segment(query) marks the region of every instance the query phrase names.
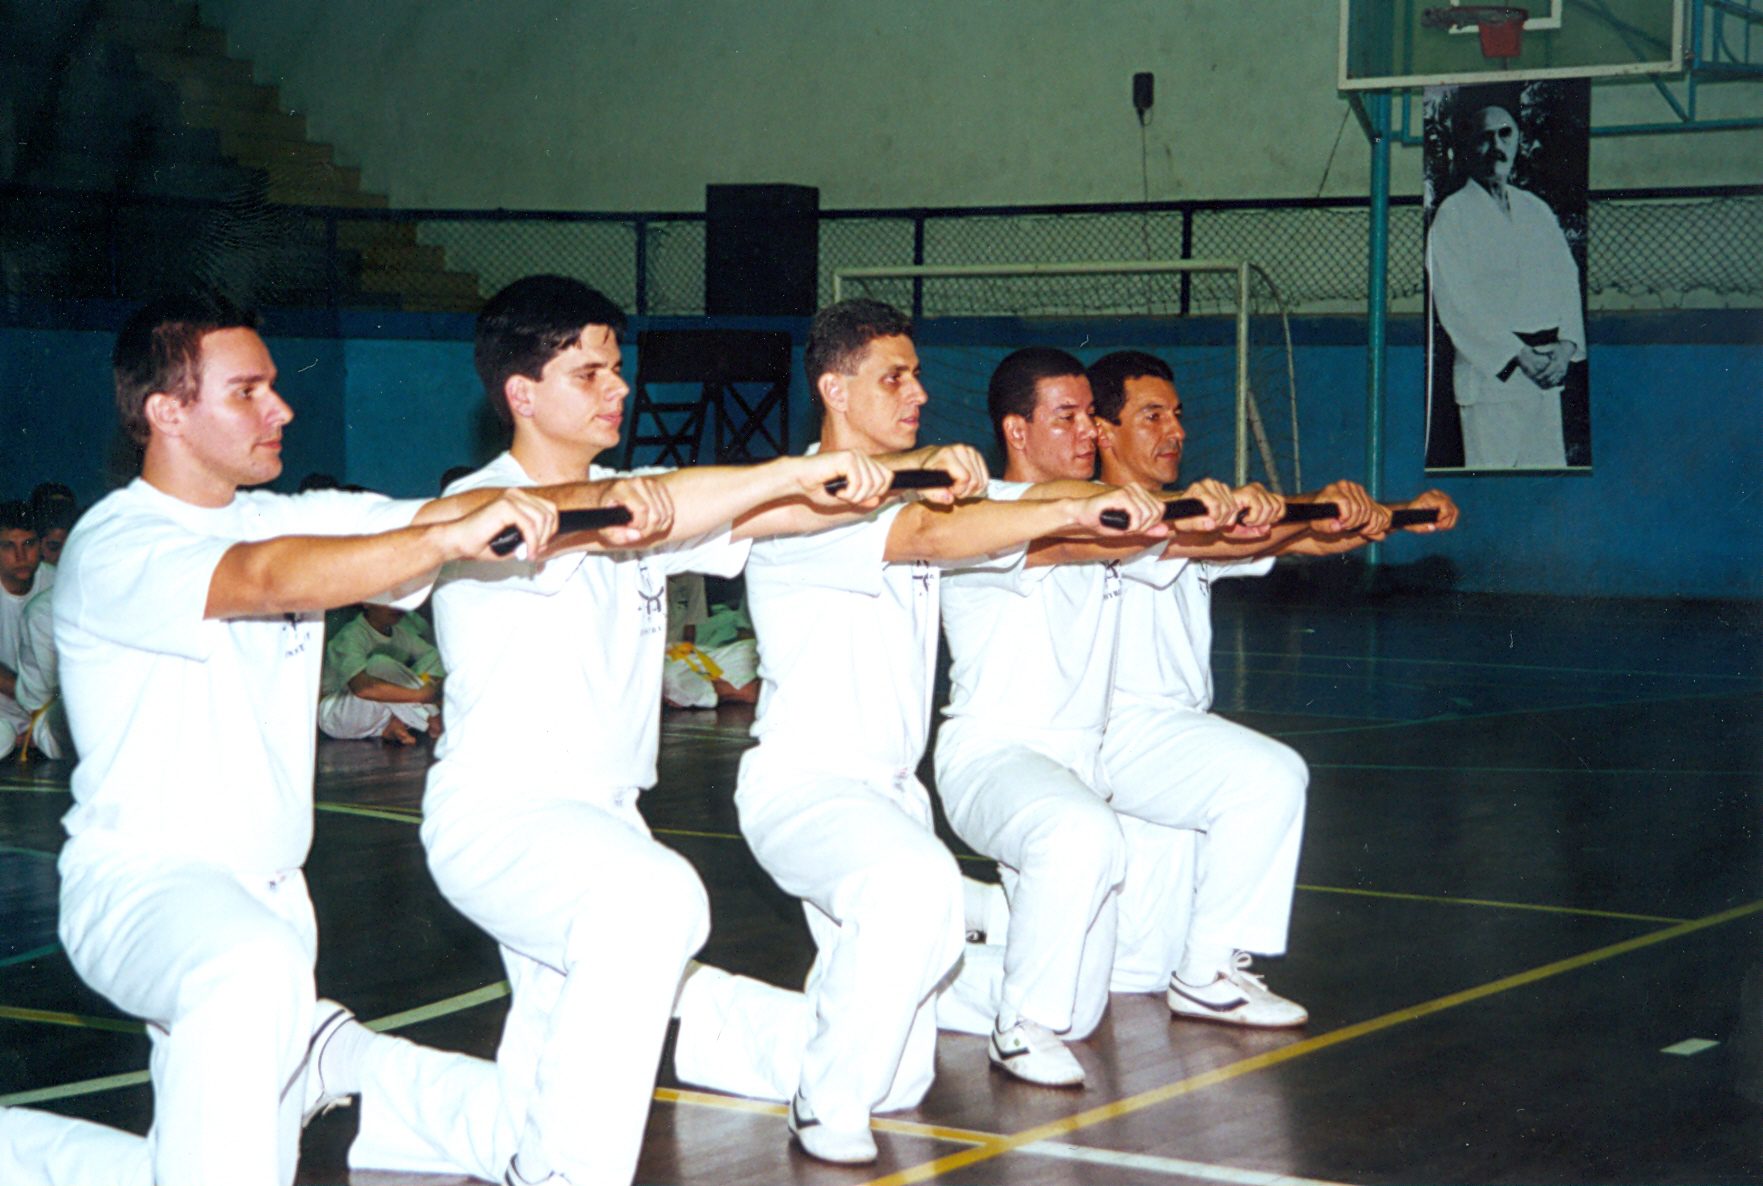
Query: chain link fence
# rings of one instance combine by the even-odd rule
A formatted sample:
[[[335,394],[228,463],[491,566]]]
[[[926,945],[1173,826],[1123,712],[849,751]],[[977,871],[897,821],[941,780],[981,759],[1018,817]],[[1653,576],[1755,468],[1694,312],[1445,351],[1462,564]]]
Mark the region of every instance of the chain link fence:
[[[137,298],[175,286],[204,282],[254,305],[471,312],[506,282],[535,271],[582,276],[635,314],[693,316],[704,312],[705,223],[702,215],[387,210],[292,206],[269,202],[260,189],[213,202],[15,188],[0,189],[0,291],[12,311],[25,299]],[[844,268],[1162,259],[1245,259],[1266,270],[1292,313],[1363,313],[1366,301],[1369,210],[1365,201],[1165,203],[1143,206],[822,212],[819,241],[820,299],[830,301],[833,272]],[[1590,205],[1589,305],[1601,310],[1763,305],[1763,188],[1726,188],[1595,195]],[[1199,275],[1187,278],[1131,276],[1050,278],[1035,284],[981,285],[924,279],[879,286],[876,294],[926,317],[981,315],[1051,316],[1227,314],[1233,298],[1227,281]],[[1423,294],[1423,228],[1418,200],[1406,197],[1391,208],[1389,290],[1394,312],[1419,313]]]

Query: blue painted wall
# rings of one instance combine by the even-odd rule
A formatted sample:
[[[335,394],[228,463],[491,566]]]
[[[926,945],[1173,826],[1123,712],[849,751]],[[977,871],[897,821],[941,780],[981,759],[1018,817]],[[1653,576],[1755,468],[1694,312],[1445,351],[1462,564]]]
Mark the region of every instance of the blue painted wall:
[[[1385,552],[1391,562],[1407,562],[1435,553],[1450,560],[1462,590],[1588,596],[1763,597],[1763,501],[1756,495],[1763,464],[1763,346],[1752,314],[1628,316],[1593,322],[1593,474],[1429,478],[1421,472],[1424,358],[1417,325],[1398,321],[1393,336],[1385,446],[1386,496],[1397,499],[1432,484],[1447,490],[1465,510],[1464,524],[1449,537],[1400,537]],[[405,497],[430,494],[445,467],[485,460],[502,445],[471,368],[468,318],[404,316],[395,324],[342,324],[343,337],[322,336],[320,327],[292,323],[265,327],[296,421],[289,431],[283,488],[313,469]],[[0,329],[0,497],[16,497],[48,477],[69,482],[88,501],[107,490],[106,461],[114,436],[107,367],[112,330]],[[1364,475],[1364,323],[1350,317],[1300,323],[1298,365],[1306,484]],[[1068,328],[994,322],[983,333],[965,325],[925,326],[920,344],[934,401],[925,416],[924,440],[966,439],[989,447],[982,392],[990,365],[1011,346],[1037,338],[1078,345]],[[1190,449],[1186,477],[1229,473],[1228,451],[1199,440]],[[813,435],[798,365],[791,410],[792,441],[798,448]],[[1096,340],[1078,352],[1090,358],[1122,342]],[[1164,350],[1180,368],[1185,351],[1173,344]],[[636,372],[635,350],[627,349],[627,374]]]

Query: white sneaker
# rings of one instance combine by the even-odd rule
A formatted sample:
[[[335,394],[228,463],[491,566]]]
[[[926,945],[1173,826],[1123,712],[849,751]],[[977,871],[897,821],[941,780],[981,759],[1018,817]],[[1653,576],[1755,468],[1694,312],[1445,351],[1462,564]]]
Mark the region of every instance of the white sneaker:
[[[1236,952],[1230,967],[1219,971],[1210,984],[1195,986],[1172,974],[1166,997],[1168,1007],[1175,1016],[1257,1028],[1279,1028],[1299,1026],[1307,1022],[1308,1014],[1304,1007],[1267,989],[1262,977],[1247,971],[1252,959],[1247,952]]]
[[[1025,1081],[1043,1086],[1066,1087],[1083,1085],[1085,1071],[1062,1040],[1045,1027],[1024,1018],[1007,1029],[994,1028],[989,1041],[989,1058],[993,1065]]]
[[[842,1130],[831,1128],[813,1116],[798,1093],[791,1101],[787,1116],[788,1128],[801,1148],[812,1157],[829,1163],[853,1165],[873,1163],[878,1157],[878,1150],[869,1128]]]
[[[317,1002],[315,1014],[319,1019],[310,1038],[305,1063],[305,1104],[302,1114],[302,1129],[320,1115],[352,1102],[352,1094],[327,1090],[321,1069],[323,1052],[337,1032],[356,1019],[351,1011],[337,1002],[320,998]]]

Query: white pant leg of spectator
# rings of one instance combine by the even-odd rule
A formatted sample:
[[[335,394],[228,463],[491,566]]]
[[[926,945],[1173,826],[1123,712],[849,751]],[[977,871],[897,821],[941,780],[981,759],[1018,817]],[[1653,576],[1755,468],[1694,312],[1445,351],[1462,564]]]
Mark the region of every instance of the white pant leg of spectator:
[[[1196,831],[1193,907],[1186,942],[1186,951],[1226,962],[1235,949],[1270,956],[1284,953],[1302,833],[1308,773],[1301,757],[1282,743],[1211,714],[1173,708],[1119,709],[1110,724],[1103,754],[1115,810],[1147,822]]]
[[[151,1144],[155,1182],[244,1186],[289,1186],[295,1173],[303,1106],[305,1061],[313,1024],[315,927],[303,877],[296,871],[247,879],[211,865],[173,864],[108,852],[103,842],[75,840],[64,850],[61,933],[64,948],[82,979],[122,1009],[148,1022],[155,1110]]]
[[[489,810],[473,810],[457,795],[424,822],[423,836],[435,882],[453,904],[503,945],[516,1001],[497,1056],[504,1096],[523,1165],[544,1164],[577,1182],[628,1182],[633,1175],[648,1114],[659,1054],[683,969],[708,936],[709,908],[704,888],[688,862],[650,837],[635,807],[635,790],[595,792],[607,805],[553,800],[529,804],[492,800]],[[354,1164],[369,1165],[359,1139]]]
[[[433,704],[393,703],[364,699],[345,689],[320,698],[318,720],[320,728],[328,736],[338,739],[358,739],[378,737],[394,716],[417,733],[424,731],[437,708]],[[369,659],[363,674],[404,688],[417,689],[423,684],[420,674],[389,656],[377,655]]]
[[[958,835],[978,851],[998,861],[1011,909],[997,1022],[1006,1029],[1022,1017],[1074,1039],[1088,1035],[1105,1011],[1115,939],[1117,891],[1125,872],[1125,846],[1112,808],[1076,771],[1044,754],[957,721],[945,722],[936,747],[937,784],[948,819]]]
[[[872,1113],[914,1106],[934,1077],[935,991],[956,963],[962,944],[960,883],[953,857],[932,832],[928,792],[909,776],[865,781],[779,759],[759,749],[743,758],[737,801],[742,829],[757,859],[782,889],[804,900],[804,911],[819,951],[804,994],[812,1017],[796,1083],[773,1082],[772,1099],[800,1090],[815,1115],[833,1127],[865,1127]],[[689,995],[683,1001],[678,1067],[683,1078],[728,1089],[750,1074],[758,1039],[732,1025],[694,1024]],[[787,1007],[774,1014],[768,1032],[789,1033],[792,1013]],[[718,1032],[724,1050],[708,1050],[700,1041]],[[771,1055],[779,1080],[788,1064]],[[749,991],[741,999],[751,1007],[758,998]]]
[[[10,1186],[68,1186],[72,1183],[102,1183],[106,1186],[153,1186],[151,1144],[141,1136],[86,1121],[32,1109],[0,1107],[0,1181]]]
[[[694,709],[714,708],[718,701],[718,694],[710,679],[690,660],[670,658],[664,660],[663,685],[663,697],[666,702],[679,708]]]
[[[736,688],[743,687],[756,679],[758,660],[756,639],[739,639],[728,643],[707,648],[706,653],[723,673],[722,680]]]

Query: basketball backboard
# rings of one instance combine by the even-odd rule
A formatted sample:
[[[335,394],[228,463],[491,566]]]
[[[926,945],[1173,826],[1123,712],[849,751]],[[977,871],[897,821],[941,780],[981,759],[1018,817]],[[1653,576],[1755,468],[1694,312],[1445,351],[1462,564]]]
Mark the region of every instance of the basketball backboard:
[[[1341,0],[1339,86],[1341,90],[1402,90],[1438,84],[1582,77],[1593,78],[1676,74],[1684,68],[1684,0],[1513,0],[1512,6],[1529,10],[1517,58],[1487,58],[1473,22],[1455,29],[1427,16],[1428,11],[1466,7],[1472,0]]]

